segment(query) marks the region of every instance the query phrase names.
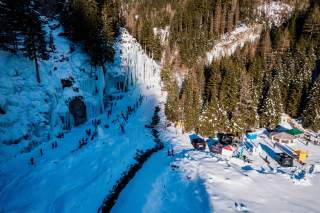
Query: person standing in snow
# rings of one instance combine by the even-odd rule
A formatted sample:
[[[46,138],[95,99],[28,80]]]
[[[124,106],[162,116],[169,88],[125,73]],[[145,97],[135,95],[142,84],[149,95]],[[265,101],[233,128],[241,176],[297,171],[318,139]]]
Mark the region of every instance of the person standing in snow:
[[[43,156],[43,151],[41,147],[40,150],[40,155]]]
[[[125,134],[125,130],[123,125],[121,124],[120,123],[120,127],[122,134]]]
[[[51,143],[51,148],[54,149],[54,142]]]
[[[34,158],[32,157],[31,156],[30,161],[31,165],[34,165]]]

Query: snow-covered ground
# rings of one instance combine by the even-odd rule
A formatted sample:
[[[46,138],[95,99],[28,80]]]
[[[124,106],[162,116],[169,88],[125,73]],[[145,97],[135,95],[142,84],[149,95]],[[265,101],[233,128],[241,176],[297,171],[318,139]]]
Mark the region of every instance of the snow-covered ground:
[[[150,130],[144,127],[150,123],[155,106],[160,105],[162,109],[160,114],[161,120],[159,127],[161,140],[165,143],[166,148],[152,156],[121,193],[112,212],[234,212],[238,211],[249,212],[320,212],[317,196],[320,194],[320,146],[311,145],[307,146],[299,142],[291,146],[292,149],[302,148],[309,152],[307,164],[303,166],[296,162],[294,168],[281,168],[276,161],[272,159],[272,143],[261,129],[260,136],[253,143],[261,147],[259,154],[248,154],[253,163],[246,163],[239,159],[212,154],[208,150],[202,151],[194,150],[190,142],[190,133],[183,134],[180,129],[166,126],[166,121],[163,110],[165,95],[161,93],[160,66],[147,56],[135,39],[122,29],[121,34],[115,45],[116,54],[114,63],[107,65],[108,76],[104,78],[109,95],[116,98],[105,108],[105,113],[94,115],[95,119],[101,120],[101,124],[97,126],[97,135],[92,139],[87,137],[85,130],[90,129],[94,133],[94,127],[91,120],[65,133],[63,138],[55,138],[45,141],[28,153],[17,154],[20,149],[19,145],[12,145],[10,149],[0,149],[4,151],[15,150],[15,157],[3,159],[0,163],[0,212],[96,212],[103,200],[124,171],[132,164],[137,150],[145,150],[155,145]],[[123,117],[129,106],[133,107],[141,96],[143,101],[129,116],[127,122]],[[127,93],[115,88],[119,82],[125,82],[128,88]],[[79,139],[88,138],[87,144],[79,148]],[[167,151],[171,146],[175,151],[174,157],[167,156]],[[238,32],[246,34],[248,27],[243,26]],[[35,165],[30,165],[30,157],[34,157]],[[52,149],[52,144],[56,140],[58,148]],[[271,164],[262,159],[267,156]],[[72,70],[68,67],[60,69]],[[39,154],[43,149],[43,157]],[[112,107],[111,115],[107,116]],[[120,131],[123,125],[124,132]],[[311,165],[315,165],[313,170]]]
[[[16,145],[9,146],[1,144],[3,154],[7,154],[11,149],[13,154],[6,158],[1,155],[0,170],[0,212],[96,212],[105,197],[122,174],[133,163],[137,150],[145,150],[155,146],[150,130],[144,127],[150,123],[155,109],[161,100],[160,75],[160,66],[143,52],[141,47],[132,36],[128,34],[126,30],[122,30],[120,36],[115,45],[116,51],[115,62],[107,65],[108,75],[106,79],[108,94],[114,97],[109,103],[105,113],[95,115],[94,119],[101,120],[101,124],[97,126],[96,135],[92,140],[92,135],[95,131],[94,120],[90,120],[84,124],[66,131],[63,138],[53,138],[44,141],[31,151],[19,154],[20,146]],[[117,82],[124,82],[128,90],[124,92],[116,88]],[[73,74],[72,67],[61,67],[57,70],[64,70]],[[128,121],[126,117],[129,106],[133,112],[128,114]],[[52,148],[52,142],[57,142],[57,148]],[[91,135],[87,136],[86,129],[91,129]],[[82,139],[88,141],[83,145],[79,146]],[[34,159],[34,165],[30,164],[30,158]],[[43,77],[43,87],[47,81]],[[39,110],[41,106],[32,106]],[[64,65],[57,62],[58,67]],[[8,59],[15,60],[11,55]],[[44,151],[42,157],[40,150]],[[75,55],[72,60],[77,60]]]
[[[229,33],[227,33],[221,36],[221,38],[216,41],[212,49],[207,54],[207,60],[209,64],[214,60],[217,60],[225,56],[229,56],[233,54],[238,48],[242,48],[246,43],[251,43],[255,41],[260,38],[260,35],[262,30],[262,26],[258,24],[253,25],[249,26],[243,24],[239,26],[235,29],[235,30]]]
[[[306,166],[302,167],[286,168],[280,167],[278,163],[272,162],[268,165],[259,155],[251,156],[253,163],[246,163],[237,158],[230,158],[204,151],[194,150],[190,143],[189,134],[182,134],[180,129],[168,128],[163,136],[163,141],[169,141],[174,147],[176,153],[174,157],[167,156],[165,151],[154,156],[137,175],[122,193],[112,212],[228,212],[319,212],[319,202],[316,197],[320,192],[320,173],[309,172],[310,164],[320,165],[320,147],[312,145],[306,146],[300,143],[294,145],[308,150],[309,158]],[[254,142],[266,145],[271,141],[263,136]],[[268,156],[267,150],[261,152]]]
[[[49,60],[39,60],[41,84],[37,84],[34,62],[21,55],[15,55],[1,51],[0,54],[0,107],[5,110],[5,114],[0,116],[0,153],[3,153],[0,158],[0,162],[4,158],[9,158],[16,154],[13,150],[17,150],[21,151],[24,147],[32,146],[32,141],[37,144],[56,136],[60,132],[69,129],[74,126],[74,120],[69,110],[68,104],[74,97],[81,97],[86,105],[86,114],[89,119],[99,115],[103,109],[103,91],[105,83],[105,78],[100,67],[95,68],[90,65],[88,56],[77,46],[64,37],[59,35],[63,32],[63,29],[57,20],[49,20],[44,27],[48,38],[52,35],[55,51],[51,52]],[[71,79],[72,85],[64,89],[61,80]],[[12,144],[19,143],[18,145],[6,146],[1,143]]]

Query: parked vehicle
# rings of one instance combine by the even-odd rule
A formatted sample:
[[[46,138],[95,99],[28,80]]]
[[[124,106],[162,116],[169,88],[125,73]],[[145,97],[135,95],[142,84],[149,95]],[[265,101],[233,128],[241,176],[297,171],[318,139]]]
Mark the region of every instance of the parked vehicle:
[[[233,142],[234,136],[232,134],[218,133],[217,138],[218,136],[218,143],[225,145],[231,145]]]
[[[214,145],[213,144],[210,148],[210,151],[216,154],[221,154],[222,153],[223,145],[219,143],[218,143]]]
[[[293,157],[292,157],[285,153],[277,153],[278,158],[278,162],[281,166],[286,167],[292,167],[293,165]]]
[[[200,138],[196,138],[192,139],[192,144],[195,149],[201,150],[205,150],[206,146],[206,143],[204,139]]]

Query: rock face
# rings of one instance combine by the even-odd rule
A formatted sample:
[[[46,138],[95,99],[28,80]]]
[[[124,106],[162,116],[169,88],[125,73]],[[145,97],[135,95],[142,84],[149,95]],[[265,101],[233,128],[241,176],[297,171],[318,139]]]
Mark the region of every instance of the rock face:
[[[75,80],[71,77],[70,77],[66,79],[61,79],[61,83],[63,88],[70,87],[73,85],[74,81]]]
[[[0,114],[4,115],[5,113],[4,109],[1,108],[1,105],[0,108]]]
[[[84,123],[87,119],[86,108],[86,106],[84,102],[82,97],[76,97],[70,101],[69,104],[69,110],[71,114],[72,114],[74,118],[75,126],[77,126]]]

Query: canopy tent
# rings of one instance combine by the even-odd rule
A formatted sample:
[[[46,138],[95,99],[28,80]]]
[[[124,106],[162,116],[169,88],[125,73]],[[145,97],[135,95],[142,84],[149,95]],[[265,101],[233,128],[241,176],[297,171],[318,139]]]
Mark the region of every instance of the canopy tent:
[[[246,137],[251,140],[257,139],[257,134],[252,132],[248,132],[250,133],[246,133]]]
[[[288,130],[285,132],[291,135],[297,137],[295,136],[299,136],[304,133],[304,132],[299,129],[295,128],[294,128],[290,130]]]

